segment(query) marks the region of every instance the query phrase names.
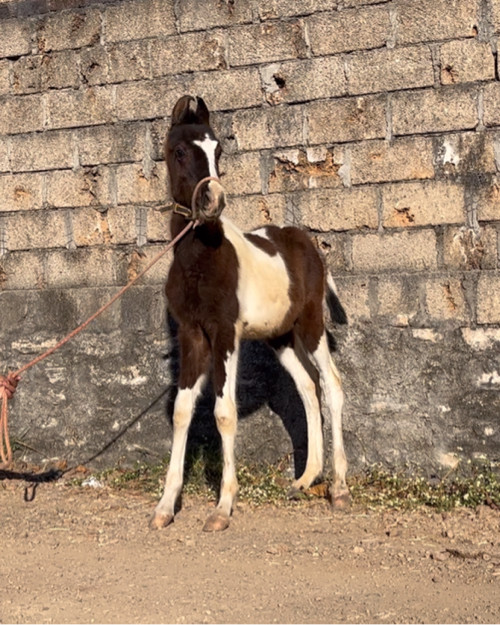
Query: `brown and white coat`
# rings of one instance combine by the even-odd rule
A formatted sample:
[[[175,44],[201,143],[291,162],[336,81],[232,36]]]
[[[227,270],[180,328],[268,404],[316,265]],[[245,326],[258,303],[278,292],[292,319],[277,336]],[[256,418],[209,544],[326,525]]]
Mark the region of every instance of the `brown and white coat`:
[[[216,510],[207,520],[204,529],[208,531],[221,530],[228,526],[234,499],[238,489],[235,466],[234,445],[237,425],[236,382],[240,341],[247,338],[264,340],[275,349],[281,363],[293,378],[305,408],[308,430],[308,455],[304,474],[292,484],[295,490],[306,489],[321,474],[323,467],[323,441],[320,403],[314,382],[304,365],[305,359],[314,364],[319,372],[322,392],[331,417],[333,437],[333,504],[345,506],[349,497],[345,479],[347,465],[343,444],[341,417],[343,397],[339,373],[329,354],[323,315],[323,303],[328,293],[337,308],[337,321],[344,321],[331,276],[326,277],[323,262],[307,234],[298,228],[267,226],[246,234],[221,215],[226,203],[224,190],[219,180],[218,166],[220,146],[210,126],[208,109],[202,99],[184,95],[175,105],[165,146],[165,153],[172,195],[179,209],[171,218],[171,233],[174,237],[186,226],[186,219],[197,219],[197,225],[177,243],[166,287],[169,311],[177,322],[180,351],[180,370],[173,417],[174,430],[171,456],[164,493],[156,508],[151,524],[156,528],[167,525],[174,519],[174,510],[182,485],[187,434],[196,403],[210,372],[216,397],[214,411],[217,426],[222,439],[223,469],[220,497]]]

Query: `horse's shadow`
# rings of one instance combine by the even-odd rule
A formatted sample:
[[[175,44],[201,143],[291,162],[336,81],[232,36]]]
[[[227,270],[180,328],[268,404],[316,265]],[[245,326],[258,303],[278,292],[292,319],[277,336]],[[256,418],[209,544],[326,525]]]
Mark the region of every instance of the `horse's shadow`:
[[[291,440],[293,453],[293,461],[295,477],[299,477],[303,473],[307,459],[307,424],[303,404],[291,377],[280,364],[273,350],[262,341],[243,341],[241,345],[237,384],[237,402],[238,420],[244,420],[261,408],[267,406],[279,417]],[[208,383],[198,401],[190,428],[186,453],[185,473],[188,477],[200,457],[208,458],[221,457],[221,442],[213,414],[215,400],[212,385]],[[176,380],[178,376],[179,364],[179,353],[177,341],[177,327],[175,322],[170,316],[168,322],[172,348],[168,355],[171,379]],[[170,390],[167,401],[167,417],[172,424],[175,399],[178,389],[174,383]],[[215,476],[212,467],[207,467],[206,480],[215,488],[219,476]]]

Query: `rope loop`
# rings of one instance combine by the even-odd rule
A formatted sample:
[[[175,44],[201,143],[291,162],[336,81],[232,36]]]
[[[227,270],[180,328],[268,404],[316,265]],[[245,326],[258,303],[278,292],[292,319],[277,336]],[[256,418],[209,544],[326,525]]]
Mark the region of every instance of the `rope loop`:
[[[12,462],[12,450],[10,442],[8,427],[8,400],[12,398],[16,390],[20,378],[17,372],[15,373],[10,372],[5,376],[0,376],[0,398],[1,402],[0,423],[0,456],[1,460],[0,469],[4,469],[10,466]]]

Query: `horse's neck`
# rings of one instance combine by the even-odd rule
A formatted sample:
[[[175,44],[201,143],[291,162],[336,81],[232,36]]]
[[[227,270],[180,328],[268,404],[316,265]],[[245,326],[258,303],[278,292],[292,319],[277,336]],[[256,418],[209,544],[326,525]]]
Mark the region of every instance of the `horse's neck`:
[[[212,249],[216,249],[222,244],[224,237],[224,231],[221,219],[211,222],[207,222],[196,226],[195,230],[188,233],[186,241],[184,238],[179,241],[178,247],[182,244],[184,240],[192,245],[200,246]],[[177,235],[184,229],[189,221],[180,215],[173,214],[171,221],[171,235],[173,239]]]

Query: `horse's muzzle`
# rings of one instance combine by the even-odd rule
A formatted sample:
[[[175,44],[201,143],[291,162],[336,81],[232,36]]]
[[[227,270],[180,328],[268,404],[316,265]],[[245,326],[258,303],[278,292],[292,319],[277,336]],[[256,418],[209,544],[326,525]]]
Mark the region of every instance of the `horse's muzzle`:
[[[226,205],[225,193],[221,184],[215,180],[209,180],[200,191],[196,200],[196,208],[197,218],[201,221],[214,221],[219,218]]]

